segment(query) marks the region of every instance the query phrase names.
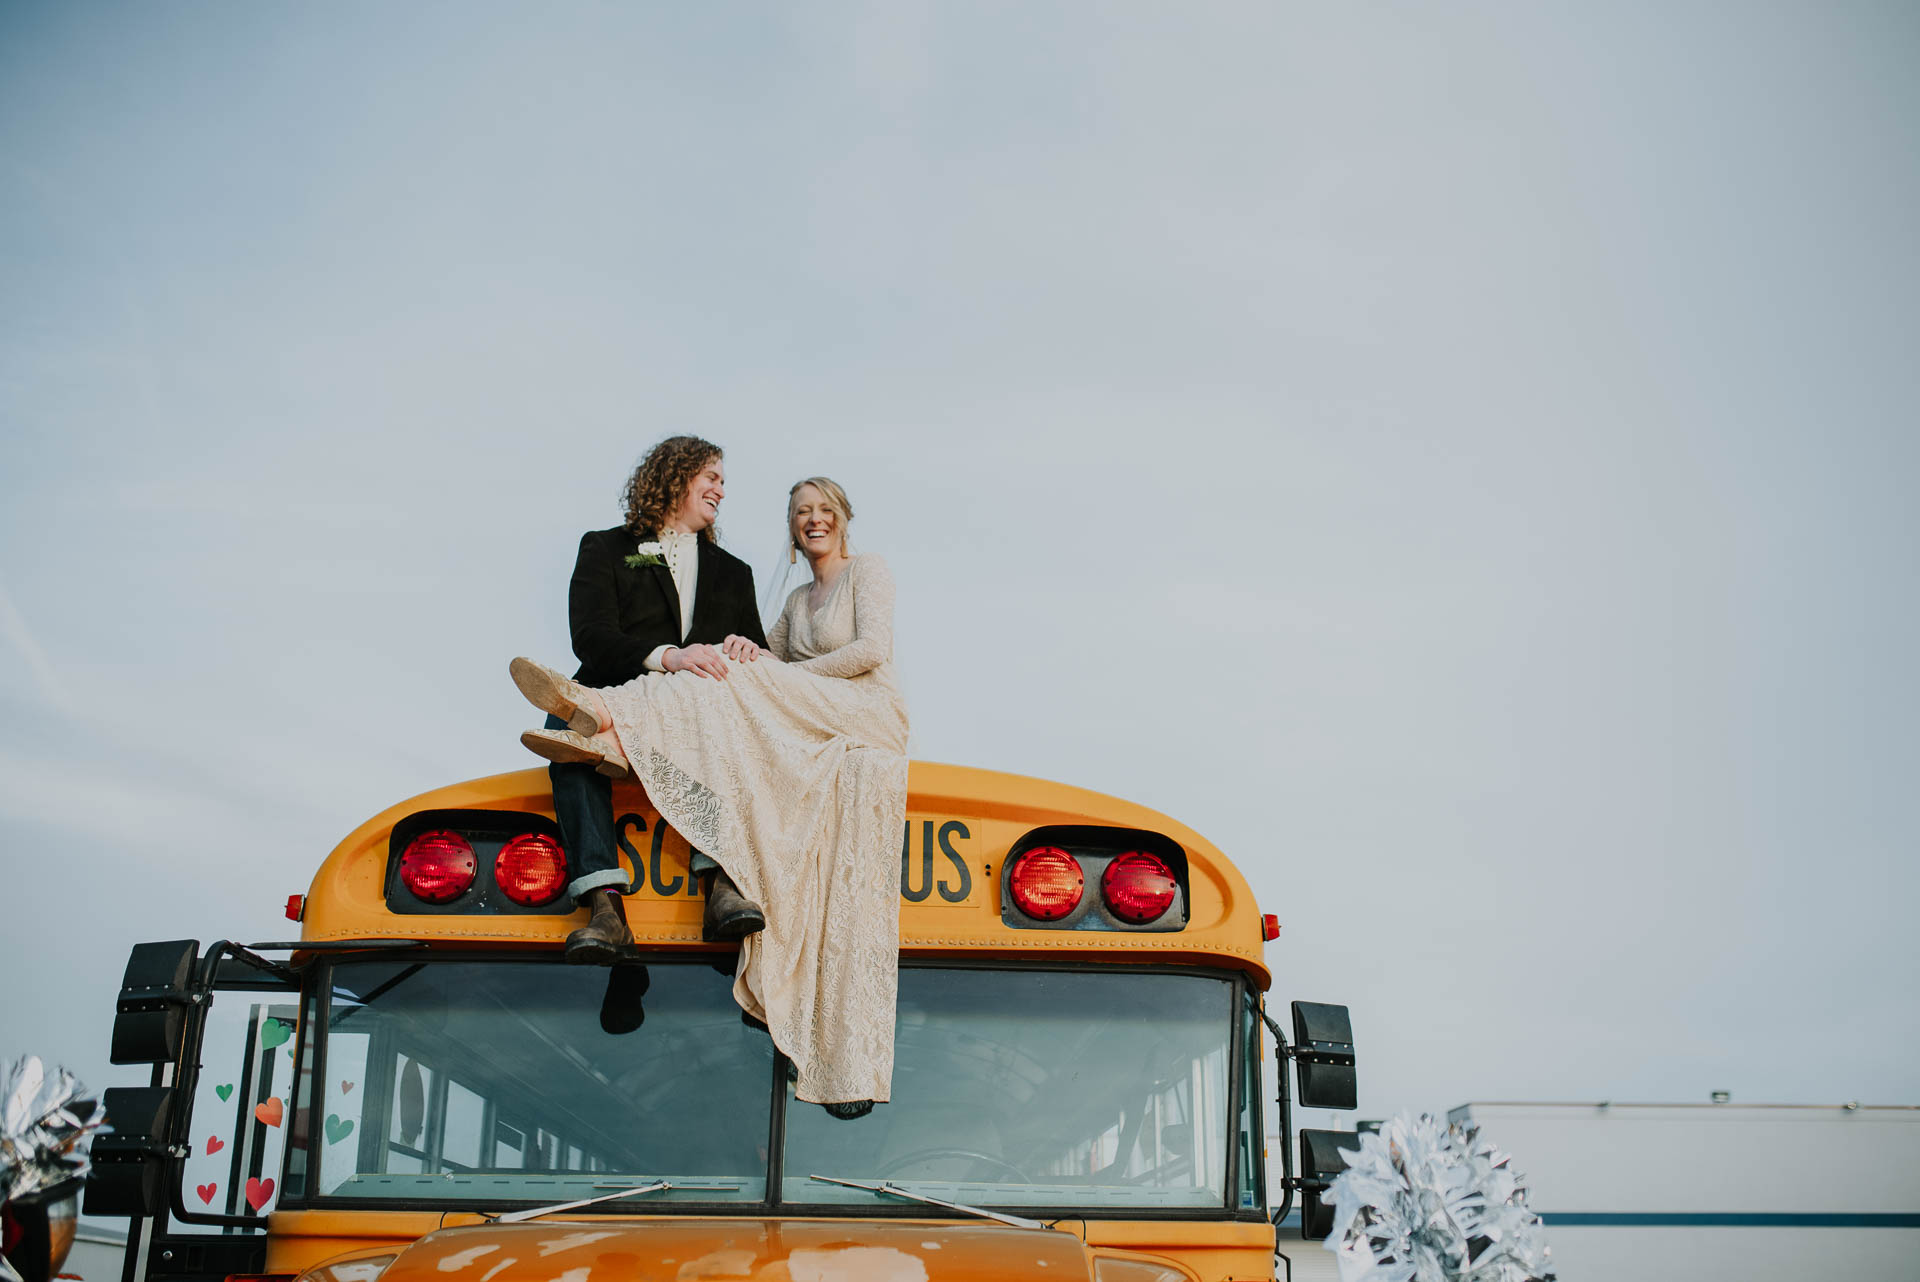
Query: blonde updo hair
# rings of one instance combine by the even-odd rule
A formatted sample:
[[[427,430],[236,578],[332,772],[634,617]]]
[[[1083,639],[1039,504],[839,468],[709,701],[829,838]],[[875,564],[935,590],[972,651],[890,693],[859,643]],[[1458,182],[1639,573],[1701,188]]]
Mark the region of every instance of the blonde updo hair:
[[[797,491],[804,486],[811,485],[819,491],[827,503],[840,517],[841,547],[843,555],[850,554],[847,540],[849,527],[855,513],[843,487],[829,477],[813,476],[799,480],[790,488],[788,510],[789,542],[795,552],[805,552],[798,540],[793,537],[791,527]]]

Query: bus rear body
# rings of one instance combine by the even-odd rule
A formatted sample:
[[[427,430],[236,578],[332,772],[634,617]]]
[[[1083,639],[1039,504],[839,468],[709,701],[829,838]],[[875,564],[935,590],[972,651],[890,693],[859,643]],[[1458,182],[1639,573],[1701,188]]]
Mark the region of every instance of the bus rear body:
[[[562,941],[584,918],[562,893],[569,876],[543,771],[516,772],[437,790],[379,814],[340,843],[290,909],[299,939],[248,946],[175,941],[135,948],[115,1025],[114,1062],[151,1064],[150,1085],[108,1093],[116,1135],[99,1141],[87,1212],[132,1217],[125,1282],[219,1282],[257,1276],[323,1282],[626,1282],[656,1278],[1031,1278],[1150,1282],[1274,1277],[1261,1091],[1268,926],[1238,869],[1196,833],[1144,807],[1059,784],[959,767],[914,762],[901,855],[900,964],[891,1101],[851,1121],[794,1098],[789,1065],[731,996],[737,945],[700,942],[701,902],[686,847],[630,784],[614,791],[635,954],[612,967],[564,965]]]

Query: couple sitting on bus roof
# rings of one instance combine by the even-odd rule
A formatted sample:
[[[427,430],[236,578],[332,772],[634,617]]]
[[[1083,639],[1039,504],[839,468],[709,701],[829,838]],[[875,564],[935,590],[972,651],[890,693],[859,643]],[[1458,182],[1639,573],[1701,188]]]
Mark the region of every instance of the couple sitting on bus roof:
[[[852,507],[839,484],[820,476],[797,482],[788,498],[789,561],[806,556],[812,579],[794,590],[769,633],[761,631],[750,566],[718,547],[714,524],[726,481],[719,447],[682,435],[662,441],[648,453],[627,483],[625,524],[583,535],[569,593],[571,636],[581,666],[572,679],[523,657],[510,666],[518,689],[549,715],[545,729],[523,733],[522,743],[549,760],[556,816],[578,875],[568,890],[591,919],[566,940],[568,961],[609,964],[634,949],[621,900],[629,884],[617,861],[610,780],[636,774],[661,817],[694,847],[692,870],[706,891],[703,938],[742,940],[733,994],[797,1067],[796,1095],[843,1117],[859,1116],[889,1097],[897,975],[898,851],[907,791],[907,716],[891,663],[894,586],[884,563],[847,546]]]

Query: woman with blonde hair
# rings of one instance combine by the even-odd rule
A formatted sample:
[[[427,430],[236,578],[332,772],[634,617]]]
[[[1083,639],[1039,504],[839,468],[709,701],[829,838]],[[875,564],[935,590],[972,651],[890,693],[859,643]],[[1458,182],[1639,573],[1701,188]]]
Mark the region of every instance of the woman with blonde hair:
[[[696,867],[721,894],[736,893],[745,903],[726,910],[732,921],[763,915],[765,926],[743,938],[733,992],[746,1013],[765,1022],[776,1045],[797,1067],[796,1095],[843,1117],[858,1117],[890,1095],[898,944],[898,853],[906,802],[907,711],[892,667],[893,580],[879,557],[851,552],[846,539],[853,509],[843,488],[827,477],[808,477],[791,487],[788,508],[790,558],[806,557],[812,576],[789,595],[764,649],[742,635],[724,642],[725,680],[697,670],[647,674],[617,687],[593,690],[524,658],[511,665],[516,684],[533,703],[567,722],[568,729],[527,731],[522,743],[549,760],[590,762],[609,775],[637,774],[662,817],[714,866]]]

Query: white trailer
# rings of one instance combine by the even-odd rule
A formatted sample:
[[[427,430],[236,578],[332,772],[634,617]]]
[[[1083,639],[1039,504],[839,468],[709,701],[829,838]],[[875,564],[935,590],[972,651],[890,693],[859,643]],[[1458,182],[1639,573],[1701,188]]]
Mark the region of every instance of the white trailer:
[[[1686,1104],[1473,1102],[1450,1111],[1449,1120],[1476,1126],[1528,1176],[1530,1203],[1544,1218],[1557,1270],[1563,1282],[1697,1282],[1702,1279],[1795,1282],[1912,1282],[1920,1277],[1920,1107]]]

